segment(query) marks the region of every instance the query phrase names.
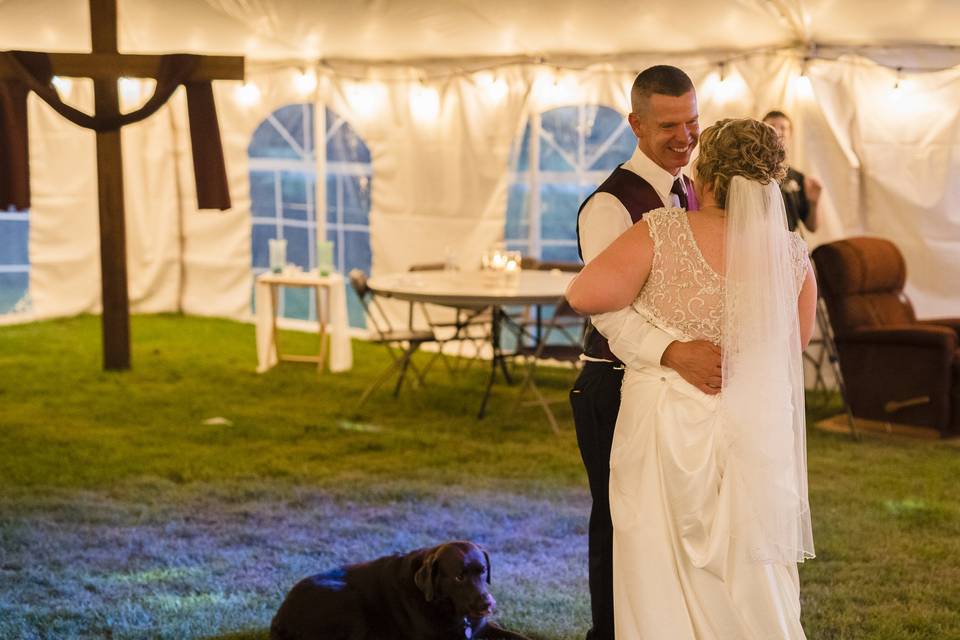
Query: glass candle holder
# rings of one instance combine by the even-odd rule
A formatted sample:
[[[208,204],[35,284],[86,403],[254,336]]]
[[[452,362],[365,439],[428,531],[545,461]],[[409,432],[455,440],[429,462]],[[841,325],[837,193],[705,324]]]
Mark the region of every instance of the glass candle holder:
[[[287,241],[284,239],[268,239],[269,251],[269,258],[270,270],[274,273],[281,273],[284,269],[286,261],[286,247]]]
[[[333,256],[333,241],[319,241],[317,245],[317,267],[319,275],[326,276],[334,271]]]

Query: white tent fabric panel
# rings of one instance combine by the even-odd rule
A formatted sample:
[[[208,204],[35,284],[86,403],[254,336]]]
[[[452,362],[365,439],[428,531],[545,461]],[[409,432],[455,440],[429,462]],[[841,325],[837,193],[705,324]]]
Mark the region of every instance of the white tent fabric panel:
[[[214,89],[226,162],[227,176],[233,207],[227,211],[198,211],[185,94],[181,88],[175,96],[170,120],[177,140],[179,210],[182,223],[182,285],[179,310],[194,315],[212,315],[240,319],[249,319],[252,288],[250,245],[249,185],[246,162],[246,150],[252,130],[248,130],[247,118],[240,118],[240,124],[235,122],[230,96],[236,83],[215,83]]]
[[[100,273],[95,136],[93,132],[80,129],[60,116],[33,94],[28,99],[29,141],[32,203],[29,246],[30,272],[30,289],[34,316],[44,318],[98,311],[100,307]],[[74,81],[75,106],[86,109],[92,108],[92,83]]]
[[[256,127],[276,108],[304,101],[344,116],[370,150],[373,169],[370,228],[374,273],[403,270],[415,262],[442,260],[448,249],[469,267],[491,243],[502,238],[510,175],[510,154],[530,114],[570,103],[603,104],[624,113],[629,109],[628,87],[636,71],[654,63],[677,64],[697,83],[703,127],[722,117],[760,116],[769,108],[782,108],[793,116],[796,133],[792,164],[824,182],[820,231],[810,236],[811,245],[862,232],[894,239],[907,258],[910,293],[921,316],[955,314],[960,268],[960,123],[960,69],[918,72],[960,64],[960,43],[960,5],[946,0],[839,2],[835,0],[742,0],[717,7],[715,3],[579,2],[572,0],[464,4],[392,0],[363,5],[287,0],[119,0],[121,51],[185,51],[248,55],[247,76],[260,96],[252,105],[236,100],[237,81],[214,83],[234,209],[222,213],[197,211],[184,95],[179,91],[167,108],[123,132],[130,294],[133,311],[172,311],[249,318],[251,294],[251,208],[247,148]],[[34,203],[30,215],[30,285],[35,317],[47,317],[99,310],[100,293],[94,136],[63,120],[33,96],[30,100],[30,149]],[[81,51],[89,47],[87,0],[0,0],[0,49]],[[90,111],[90,82],[76,79],[68,101]],[[305,67],[316,73],[319,84],[306,94],[296,88],[295,77]],[[324,237],[325,183],[317,180],[318,235]],[[323,146],[317,145],[317,175],[325,173]]]
[[[128,273],[128,287],[131,309],[136,312],[147,313],[179,310],[181,268],[180,233],[181,216],[179,209],[175,141],[170,123],[170,108],[165,108],[152,117],[121,130],[121,142],[124,153],[124,192]],[[130,110],[136,106],[122,99],[122,111]],[[95,156],[89,158],[88,162],[95,165]],[[130,96],[129,101],[134,102],[137,96]]]
[[[521,130],[527,93],[520,71],[514,70],[498,80],[513,88],[495,101],[471,78],[457,77],[440,84],[390,83],[379,112],[361,120],[353,102],[335,104],[333,108],[352,121],[370,148],[374,172],[370,221],[374,273],[404,270],[417,261],[441,261],[448,250],[456,254],[465,266],[479,263],[480,254],[493,243],[502,238],[508,175],[508,160],[513,141]],[[336,92],[349,98],[349,91]]]
[[[923,315],[948,315],[957,313],[957,295],[960,282],[960,172],[960,71],[954,70],[913,77],[903,81],[904,86],[896,90],[891,88],[891,75],[888,70],[872,68],[852,75],[848,86],[860,105],[875,107],[858,109],[855,131],[857,150],[863,164],[863,209],[866,213],[866,231],[892,239],[906,256],[910,297]]]
[[[261,94],[256,105],[241,105],[234,96],[238,83],[219,82],[216,89],[234,209],[224,213],[196,212],[183,96],[178,94],[173,105],[124,133],[131,304],[135,311],[178,310],[239,318],[250,313],[250,212],[247,150],[253,130],[274,108],[306,100],[328,105],[349,120],[371,150],[374,174],[370,221],[375,273],[403,270],[415,262],[440,260],[449,247],[466,266],[477,262],[480,252],[502,236],[511,147],[521,135],[526,113],[565,103],[600,103],[625,111],[631,73],[603,70],[562,73],[554,83],[548,70],[522,66],[502,70],[493,78],[507,87],[499,99],[490,98],[489,78],[461,75],[439,82],[393,81],[379,85],[325,76],[312,97],[297,93],[293,79],[297,69],[262,69],[251,76]],[[917,104],[919,119],[888,108],[893,79],[889,71],[862,61],[817,63],[808,67],[813,92],[802,96],[797,87],[798,60],[793,56],[764,56],[727,64],[724,74],[737,91],[721,90],[715,66],[686,59],[699,89],[703,125],[722,117],[761,115],[769,107],[783,107],[793,114],[798,134],[795,165],[824,181],[823,230],[811,238],[816,242],[865,231],[897,239],[907,257],[918,309],[923,315],[950,311],[952,282],[960,281],[953,242],[958,234],[950,203],[956,201],[957,135],[956,113],[941,109],[923,110],[922,104],[956,104],[957,72],[914,76],[899,110]],[[96,310],[99,298],[93,136],[69,125],[39,102],[31,100],[31,145],[35,190],[31,244],[32,286],[36,315],[47,316]],[[413,92],[435,92],[437,115],[418,120]],[[75,84],[76,99],[90,100],[83,82]]]

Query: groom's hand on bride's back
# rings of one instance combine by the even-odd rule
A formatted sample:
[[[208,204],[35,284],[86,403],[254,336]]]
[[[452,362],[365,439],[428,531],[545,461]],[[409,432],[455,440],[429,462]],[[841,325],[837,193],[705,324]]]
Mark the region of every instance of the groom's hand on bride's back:
[[[719,347],[706,340],[696,340],[688,342],[676,341],[669,344],[661,358],[661,364],[676,371],[682,378],[706,394],[714,395],[720,392],[722,383],[721,352]]]

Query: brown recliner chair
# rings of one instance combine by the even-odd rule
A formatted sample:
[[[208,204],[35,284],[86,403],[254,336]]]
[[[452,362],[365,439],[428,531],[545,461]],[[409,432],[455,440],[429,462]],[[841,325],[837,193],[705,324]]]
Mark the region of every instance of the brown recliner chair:
[[[903,293],[906,276],[905,261],[893,242],[878,238],[857,237],[822,245],[813,251],[819,289],[828,309],[850,406],[855,417],[934,428],[943,436],[960,435],[960,351],[959,346],[960,318],[917,320],[912,305]]]

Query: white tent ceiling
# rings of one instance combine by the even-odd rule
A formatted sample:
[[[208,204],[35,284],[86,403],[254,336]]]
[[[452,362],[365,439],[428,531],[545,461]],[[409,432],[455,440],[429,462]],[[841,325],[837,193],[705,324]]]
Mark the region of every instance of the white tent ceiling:
[[[932,46],[942,53],[960,45],[960,3],[952,0],[690,0],[684,2],[591,0],[418,0],[119,0],[120,48],[129,52],[193,51],[207,53],[242,54],[254,60],[301,59],[360,59],[381,62],[511,56],[609,56],[637,52],[738,51],[813,43],[836,46],[902,47],[918,45],[916,62],[923,63],[922,50]],[[0,42],[4,48],[69,51],[89,49],[87,0],[0,0]]]

